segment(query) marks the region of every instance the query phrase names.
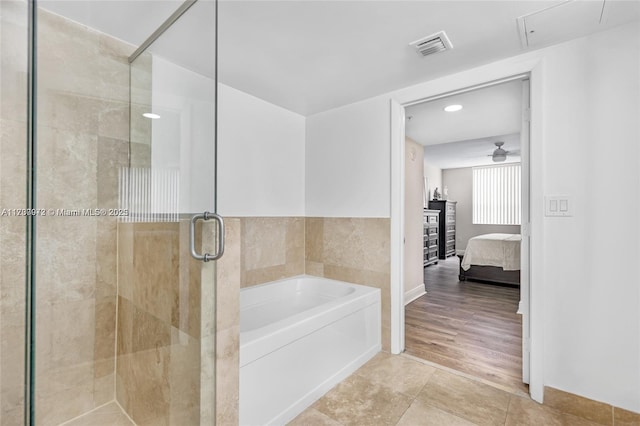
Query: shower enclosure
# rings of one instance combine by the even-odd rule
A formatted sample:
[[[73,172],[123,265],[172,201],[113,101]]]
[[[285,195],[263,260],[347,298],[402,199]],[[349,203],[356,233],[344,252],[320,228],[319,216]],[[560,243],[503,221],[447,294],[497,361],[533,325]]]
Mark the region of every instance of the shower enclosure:
[[[0,348],[0,425],[114,424],[171,425],[213,424],[215,414],[216,260],[224,250],[224,226],[216,212],[216,1],[186,1],[138,48],[111,35],[73,21],[52,3],[21,0],[0,1],[1,96],[0,169],[0,329],[2,336]],[[93,6],[88,2],[65,2],[68,10]]]

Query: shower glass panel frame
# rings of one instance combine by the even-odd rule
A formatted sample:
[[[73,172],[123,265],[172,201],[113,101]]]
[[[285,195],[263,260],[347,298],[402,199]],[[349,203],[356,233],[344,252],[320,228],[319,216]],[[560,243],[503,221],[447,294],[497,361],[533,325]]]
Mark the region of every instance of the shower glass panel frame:
[[[0,4],[0,50],[2,54],[0,77],[0,209],[0,323],[1,340],[0,345],[0,423],[5,424],[19,424],[28,422],[30,411],[27,403],[30,387],[29,370],[30,325],[31,313],[29,309],[31,305],[30,280],[31,231],[34,220],[30,210],[33,206],[31,192],[32,187],[31,158],[34,137],[33,114],[33,81],[31,47],[32,40],[30,30],[33,26],[31,4],[25,0],[3,0]]]
[[[90,423],[93,415],[111,419],[109,424],[215,424],[216,262],[201,262],[191,257],[192,242],[198,253],[215,253],[221,230],[212,221],[197,221],[193,241],[189,241],[191,216],[208,211],[216,213],[217,0],[188,0],[129,61],[133,48],[113,37],[41,8],[35,0],[10,0],[29,7],[30,12],[23,36],[29,41],[28,64],[24,70],[26,99],[22,162],[27,183],[22,206],[47,213],[23,218],[24,287],[23,344],[25,349],[21,419],[26,424],[62,424],[75,419]]]

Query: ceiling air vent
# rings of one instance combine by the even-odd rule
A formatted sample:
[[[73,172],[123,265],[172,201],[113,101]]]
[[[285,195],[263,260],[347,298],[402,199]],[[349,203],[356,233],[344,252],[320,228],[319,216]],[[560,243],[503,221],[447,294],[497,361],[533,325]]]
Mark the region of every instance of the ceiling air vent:
[[[444,31],[441,31],[437,33],[420,39],[410,43],[409,45],[417,50],[417,53],[423,56],[427,56],[436,53],[447,50],[452,49],[453,47],[449,39]]]

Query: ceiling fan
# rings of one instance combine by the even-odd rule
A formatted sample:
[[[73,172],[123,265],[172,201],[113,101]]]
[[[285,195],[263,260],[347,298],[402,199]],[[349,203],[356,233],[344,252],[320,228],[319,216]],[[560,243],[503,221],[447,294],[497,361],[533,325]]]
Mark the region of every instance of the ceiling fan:
[[[516,155],[519,154],[519,151],[507,151],[502,148],[505,142],[499,141],[493,144],[497,147],[490,156],[492,157],[492,161],[495,162],[504,162],[506,159],[508,154],[512,155]]]

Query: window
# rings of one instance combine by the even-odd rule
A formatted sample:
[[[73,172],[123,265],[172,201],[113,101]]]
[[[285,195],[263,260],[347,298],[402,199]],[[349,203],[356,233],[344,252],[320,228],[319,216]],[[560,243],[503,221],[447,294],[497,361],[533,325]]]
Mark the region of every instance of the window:
[[[495,166],[473,167],[473,207],[472,224],[513,225],[520,225],[521,217],[521,163],[515,163]]]

